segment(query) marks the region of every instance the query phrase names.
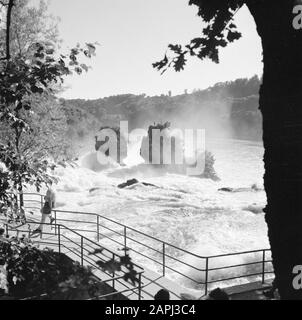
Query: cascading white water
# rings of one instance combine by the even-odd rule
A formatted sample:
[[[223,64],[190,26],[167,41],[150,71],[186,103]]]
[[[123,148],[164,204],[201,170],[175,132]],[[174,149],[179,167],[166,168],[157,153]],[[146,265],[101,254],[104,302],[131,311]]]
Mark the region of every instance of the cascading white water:
[[[167,174],[161,170],[150,171],[143,165],[120,167],[116,163],[102,169],[96,162],[96,156],[93,152],[80,159],[78,168],[60,168],[56,172],[61,181],[57,187],[60,209],[89,212],[96,212],[137,229],[152,236],[199,255],[212,255],[258,249],[269,248],[266,227],[262,210],[266,203],[266,197],[263,189],[263,148],[260,143],[230,140],[210,140],[206,148],[214,153],[216,160],[215,168],[222,181],[217,182],[181,175]],[[117,185],[132,177],[156,185],[158,188],[146,187],[139,184],[130,188],[118,189]],[[257,184],[261,190],[232,193],[217,191],[224,187],[239,188],[250,188],[253,184]],[[139,145],[131,145],[133,152],[128,158],[128,164],[138,164],[142,161],[139,155]],[[204,276],[180,266],[182,271],[199,280]],[[234,257],[234,263],[245,263],[254,257]],[[182,257],[197,267],[201,263],[195,259]],[[191,282],[180,280],[185,285],[193,287]],[[148,266],[155,269],[160,268],[156,265],[151,265],[148,261]],[[92,188],[98,188],[93,192],[88,192]],[[150,242],[150,246],[155,244]]]

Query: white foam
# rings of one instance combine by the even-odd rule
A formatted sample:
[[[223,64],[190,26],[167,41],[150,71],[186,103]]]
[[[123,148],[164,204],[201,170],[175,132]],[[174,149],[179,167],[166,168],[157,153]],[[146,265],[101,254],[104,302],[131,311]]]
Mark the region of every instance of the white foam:
[[[263,147],[259,144],[236,141],[213,141],[208,146],[215,156],[216,160],[216,169],[222,181],[216,182],[178,175],[167,174],[161,170],[149,170],[143,165],[122,168],[116,165],[110,168],[98,167],[95,153],[88,153],[78,161],[81,166],[77,168],[70,167],[57,169],[56,174],[60,178],[58,201],[65,204],[64,209],[85,212],[95,212],[140,230],[147,234],[199,255],[213,255],[257,249],[268,248],[267,231],[262,209],[266,203],[266,197],[264,191],[235,193],[217,192],[220,187],[249,187],[256,183],[261,187],[263,186]],[[142,181],[156,185],[156,188],[139,185],[132,188],[120,190],[116,187],[128,178],[137,178]],[[214,266],[230,262],[238,264],[255,259],[252,255],[236,257],[233,261],[217,261]],[[204,276],[175,263],[172,267],[176,267],[198,280],[202,280]],[[175,254],[196,266],[203,268],[204,263],[168,249],[171,254]],[[151,247],[160,245],[147,238],[142,240]],[[148,261],[148,267],[160,270],[159,266]],[[216,279],[222,274],[218,271],[210,276]],[[143,248],[133,243],[133,248],[141,251]],[[137,261],[145,263],[141,257],[136,257]],[[184,284],[192,287],[192,283],[185,282]],[[235,270],[230,270],[230,275],[235,274]],[[154,252],[154,258],[161,259]],[[254,208],[257,214],[251,213]],[[97,188],[92,192],[88,191]]]

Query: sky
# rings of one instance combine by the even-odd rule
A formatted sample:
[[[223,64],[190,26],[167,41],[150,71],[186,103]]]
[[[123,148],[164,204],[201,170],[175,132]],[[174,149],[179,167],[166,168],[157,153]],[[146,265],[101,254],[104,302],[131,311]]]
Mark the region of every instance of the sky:
[[[177,74],[172,69],[163,75],[151,67],[153,63],[162,59],[169,43],[187,44],[190,40],[200,35],[203,25],[201,18],[197,16],[197,7],[188,5],[188,0],[81,0],[50,0],[50,12],[61,19],[59,26],[60,34],[63,41],[63,47],[72,47],[78,43],[83,44],[87,42],[98,42],[97,55],[89,63],[92,68],[87,74],[80,76],[73,76],[66,81],[67,88],[63,94],[65,98],[97,99],[107,96],[128,93],[154,95],[166,94],[171,90],[173,95],[182,94],[186,89],[190,92],[195,89],[204,89],[218,82],[229,81],[237,78],[250,77],[256,74],[261,76],[263,68],[262,59],[261,41],[256,32],[256,27],[252,17],[246,8],[241,9],[235,19],[243,35],[241,39],[220,52],[220,65],[209,61],[202,61],[192,58],[183,72]]]

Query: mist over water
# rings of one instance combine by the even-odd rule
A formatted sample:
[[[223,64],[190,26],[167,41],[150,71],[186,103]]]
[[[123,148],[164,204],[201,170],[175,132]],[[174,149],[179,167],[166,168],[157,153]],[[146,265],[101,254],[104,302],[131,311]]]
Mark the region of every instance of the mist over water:
[[[171,116],[164,116],[161,122],[171,121],[172,129],[206,129],[205,149],[213,154],[216,160],[215,169],[221,181],[214,181],[197,177],[189,177],[183,174],[168,173],[165,167],[146,166],[141,155],[142,136],[130,136],[128,155],[122,166],[112,160],[106,165],[101,165],[98,160],[99,154],[94,151],[95,144],[94,137],[97,133],[91,133],[89,137],[80,142],[80,154],[75,167],[57,168],[54,174],[60,179],[57,186],[59,210],[86,212],[94,212],[134,228],[155,238],[201,256],[224,254],[268,248],[267,231],[263,210],[266,204],[266,197],[263,187],[263,178],[264,172],[263,157],[264,149],[260,142],[231,139],[233,130],[230,119],[231,104],[222,99],[220,104],[216,99],[213,107],[198,107],[193,100],[187,107],[187,113],[171,112]],[[258,255],[245,255],[213,261],[211,267],[218,267],[222,265],[240,264],[260,260]],[[199,268],[205,268],[203,261],[168,248],[166,253]],[[170,266],[199,281],[204,280],[204,274],[170,260]],[[161,273],[161,266],[132,253],[134,261]],[[198,286],[190,281],[167,271],[167,275],[187,288],[201,290]],[[162,260],[160,254],[150,251],[131,241],[128,246],[157,260]],[[154,185],[154,187],[139,183],[124,189],[119,189],[118,185],[135,178],[140,181]],[[149,125],[161,121],[160,116],[154,115],[154,119],[139,121],[140,128],[147,130]],[[147,238],[137,239],[160,251],[162,250],[160,243]],[[218,279],[227,272],[216,271],[210,274],[210,279]],[[228,192],[218,191],[222,188],[241,188],[241,192]],[[250,273],[258,271],[258,267],[253,266],[244,269]],[[102,238],[102,244],[112,247],[112,242]],[[229,276],[238,275],[238,270],[229,269]],[[118,232],[123,232],[114,225],[106,225]],[[83,224],[83,229],[90,231],[91,226]],[[138,235],[129,232],[129,237],[136,239]],[[116,237],[113,233],[103,231],[107,236]],[[251,185],[257,185],[257,190],[251,189]],[[129,131],[135,129],[130,126]]]
[[[158,111],[151,114],[134,114],[129,118],[124,120],[129,121],[131,131],[132,130],[138,128],[148,129],[148,127],[154,123],[161,123],[170,122],[173,129],[177,128],[182,130],[189,129],[202,129],[206,131],[207,137],[211,139],[214,138],[229,139],[233,137],[235,132],[231,122],[231,116],[233,100],[227,97],[229,96],[227,90],[220,90],[219,94],[211,95],[201,103],[199,99],[193,95],[185,95],[181,98],[179,100],[183,99],[183,104],[179,103],[177,106]],[[243,130],[249,131],[249,127],[246,123],[244,128],[240,128]]]
[[[141,231],[149,235],[199,255],[205,256],[250,250],[268,248],[267,231],[263,211],[266,204],[266,197],[263,188],[263,145],[256,142],[225,139],[206,139],[206,148],[213,153],[216,159],[215,168],[222,181],[216,182],[210,180],[174,174],[167,174],[164,169],[152,170],[142,164],[121,167],[114,162],[106,168],[99,166],[95,152],[89,153],[79,159],[77,168],[70,167],[57,169],[56,173],[60,180],[57,188],[59,195],[59,209],[84,212],[95,212]],[[141,183],[125,189],[116,188],[119,184],[134,178],[157,186],[148,188]],[[172,251],[169,253],[200,268],[204,267],[203,262]],[[202,280],[204,275],[186,268],[171,261],[172,267],[176,267],[198,280]],[[217,191],[221,188],[249,188],[255,184],[259,187],[259,191],[248,190],[236,193]],[[137,140],[130,148],[133,153],[129,155],[130,163],[139,159],[139,147]],[[134,255],[136,261],[160,272],[160,267],[156,264]],[[238,264],[257,260],[256,256],[245,256],[232,259]],[[194,284],[176,276],[176,280],[186,287],[198,289]],[[150,246],[157,248],[159,244],[148,239],[140,239]],[[138,245],[132,242],[130,247],[139,251],[144,249]],[[218,279],[221,275],[218,271],[210,276]],[[103,243],[112,246],[111,242],[103,239]],[[175,280],[175,275],[169,275]],[[230,260],[222,263],[231,263]],[[159,258],[153,253],[155,259]]]
[[[58,239],[69,233],[75,245],[79,240],[88,248],[83,235],[118,253],[128,252],[135,263],[162,274],[163,268],[167,267],[166,276],[199,294],[201,286],[195,283],[205,281],[205,272],[196,269],[215,268],[207,280],[216,280],[223,276],[235,276],[240,271],[259,272],[260,265],[232,267],[220,272],[220,267],[233,264],[240,265],[261,260],[257,253],[210,259],[203,257],[268,248],[267,229],[263,211],[267,201],[263,186],[263,144],[253,141],[261,138],[261,121],[258,108],[259,88],[262,80],[257,76],[218,83],[204,90],[195,89],[190,94],[186,88],[192,87],[192,82],[184,77],[149,78],[151,65],[146,70],[138,48],[132,53],[129,40],[147,40],[148,46],[142,46],[144,52],[153,53],[151,38],[157,24],[156,19],[145,29],[140,12],[125,7],[114,22],[110,17],[110,9],[104,20],[112,21],[115,28],[96,28],[96,23],[89,27],[89,21],[94,19],[77,10],[86,27],[91,28],[89,35],[96,35],[107,48],[110,57],[100,56],[100,63],[105,62],[105,73],[93,72],[92,76],[98,82],[91,86],[84,77],[81,90],[77,90],[75,77],[72,81],[73,96],[81,99],[64,99],[67,87],[55,85],[61,77],[74,74],[80,75],[92,68],[98,45],[97,39],[83,47],[79,44],[66,55],[58,53],[71,42],[72,35],[68,32],[60,38],[57,26],[56,11],[65,19],[72,21],[65,13],[69,13],[69,7],[50,8],[42,1],[39,9],[29,0],[14,10],[9,10],[19,2],[10,0],[8,4],[1,3],[3,8],[7,6],[6,32],[7,56],[3,58],[10,65],[10,52],[17,57],[16,47],[24,59],[12,59],[16,68],[7,69],[5,62],[3,75],[11,80],[10,90],[4,85],[1,109],[4,113],[2,135],[3,149],[17,155],[13,161],[28,163],[23,166],[13,166],[4,159],[9,172],[4,172],[4,188],[9,190],[18,170],[28,171],[39,170],[29,179],[25,173],[19,183],[26,192],[41,192],[41,194],[23,194],[27,198],[26,219],[29,224],[29,236],[47,234],[40,226],[44,190],[35,187],[31,180],[44,173],[43,180],[48,180],[46,173],[52,176],[57,183],[53,188],[57,191],[53,222],[47,227],[51,235],[57,235],[57,224],[63,223],[66,227],[59,229]],[[198,87],[226,78],[231,70],[231,78],[239,74],[230,68],[225,68],[224,72],[212,68],[213,74],[203,72],[201,81],[192,78]],[[130,27],[125,44],[114,32],[123,15],[125,19],[136,17],[143,30]],[[184,94],[173,95],[171,89],[167,95],[150,96],[125,92],[154,92],[170,84],[175,92],[182,85]],[[113,140],[118,154],[117,158],[109,147],[109,157],[105,146]],[[115,45],[124,48],[125,63],[116,54]],[[103,96],[107,89],[115,95],[93,99],[101,88]],[[30,43],[36,38],[40,41],[36,53]],[[163,64],[153,61],[153,68],[161,71]],[[149,133],[151,129],[161,128],[151,140]],[[128,125],[129,133],[123,132],[122,123]],[[153,9],[163,14],[165,7],[158,9],[153,5]],[[179,54],[178,50],[170,46],[171,53]],[[37,224],[38,230],[31,230],[31,224]],[[28,79],[20,86],[22,75]],[[247,279],[228,282],[232,285]],[[109,65],[111,59],[115,59],[115,66]],[[35,28],[31,28],[31,20],[35,21]],[[33,62],[33,67],[25,67],[29,62]],[[162,150],[162,144],[172,148]],[[10,16],[15,19],[10,27]],[[103,31],[97,35],[94,29]],[[25,130],[25,122],[31,130]],[[16,226],[17,238],[20,226]],[[81,31],[78,36],[86,38]],[[45,165],[36,166],[39,161]],[[14,207],[12,211],[21,211]],[[107,129],[107,136],[102,135]]]

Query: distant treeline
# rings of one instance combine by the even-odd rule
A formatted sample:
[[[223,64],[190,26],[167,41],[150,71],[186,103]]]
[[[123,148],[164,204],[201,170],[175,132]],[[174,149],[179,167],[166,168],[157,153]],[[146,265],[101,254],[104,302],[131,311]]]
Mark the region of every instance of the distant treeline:
[[[140,95],[127,94],[108,97],[95,100],[85,100],[81,99],[67,100],[62,99],[61,103],[67,118],[67,122],[70,129],[80,139],[87,137],[104,126],[117,126],[121,120],[129,120],[129,130],[136,128],[148,128],[149,124],[158,123],[171,122],[172,127],[193,128],[205,128],[214,136],[226,135],[230,138],[246,140],[262,140],[262,123],[259,108],[259,88],[262,80],[255,76],[250,79],[238,79],[234,81],[219,83],[205,90],[196,90],[192,93],[175,96],[165,95],[149,97],[144,94]]]

